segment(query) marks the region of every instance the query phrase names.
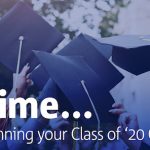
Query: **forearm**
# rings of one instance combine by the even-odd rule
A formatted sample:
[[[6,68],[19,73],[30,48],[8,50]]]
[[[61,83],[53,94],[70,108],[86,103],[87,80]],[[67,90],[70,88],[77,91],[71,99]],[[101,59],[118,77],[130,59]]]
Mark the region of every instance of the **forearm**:
[[[34,139],[36,139],[37,135],[37,131],[42,129],[47,125],[48,121],[48,120],[44,118],[39,114],[39,117],[36,119],[32,119],[30,118],[25,124],[22,128],[21,130],[25,133],[28,131],[33,131],[34,135]],[[52,80],[49,80],[42,91],[38,98],[39,102],[39,106],[41,102],[44,98],[51,97],[56,97],[57,95],[57,87]],[[22,139],[18,140],[20,141],[13,141],[9,140],[7,141],[9,149],[14,150],[19,150],[23,147],[29,146],[25,143],[28,142]],[[9,95],[8,97],[14,97],[14,91],[15,93],[14,88]]]

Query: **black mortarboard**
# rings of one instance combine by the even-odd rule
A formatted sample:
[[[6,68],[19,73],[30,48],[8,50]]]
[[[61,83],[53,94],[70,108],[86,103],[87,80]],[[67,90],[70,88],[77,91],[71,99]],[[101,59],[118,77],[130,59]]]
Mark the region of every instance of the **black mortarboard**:
[[[112,46],[110,45],[108,45],[101,43],[101,39],[98,40],[98,39],[93,38],[93,37],[86,34],[83,34],[84,38],[90,42],[100,53],[108,59],[112,56]]]
[[[37,64],[37,61],[34,57],[32,50],[48,51],[51,52],[62,40],[64,38],[62,34],[53,27],[48,24],[45,20],[31,9],[28,5],[23,2],[18,2],[7,14],[3,16],[0,22],[0,62],[10,70],[13,72],[17,71],[16,70],[18,57],[19,50],[19,46],[22,47],[22,48],[19,71],[27,62],[30,64],[32,70]]]
[[[150,36],[130,35],[123,35],[119,36],[115,36],[107,38],[104,38],[100,41],[103,43],[108,44],[113,46],[112,59],[113,62],[120,67],[136,75],[138,75],[145,72],[150,71],[150,58],[149,60],[150,54]]]
[[[35,52],[35,54],[50,76],[62,91],[64,93],[68,100],[68,104],[71,106],[65,111],[79,111],[81,114],[81,118],[80,120],[83,125],[88,125],[88,127],[92,127],[97,125],[97,121],[96,116],[94,112],[94,108],[92,106],[91,102],[88,97],[86,92],[83,87],[81,83],[83,79],[91,97],[93,103],[94,103],[95,107],[100,119],[101,123],[113,123],[117,120],[113,119],[116,118],[107,112],[111,107],[114,102],[114,100],[106,89],[98,75],[89,67],[83,59],[82,57],[74,56],[63,56],[51,54],[49,54],[45,52]],[[84,118],[84,113],[87,111],[91,111],[93,115],[93,117],[89,120]],[[61,99],[60,103],[65,104],[63,100]]]
[[[110,89],[118,83],[123,77],[108,61],[107,59],[109,59],[111,55],[112,51],[112,46],[100,43],[99,41],[88,35],[82,34],[80,34],[80,35],[66,46],[56,54],[65,55],[71,55],[84,56],[89,65],[104,79],[105,79],[105,82],[108,87],[108,89]],[[48,79],[47,75],[45,73],[43,68],[41,67],[40,67],[33,71],[31,76],[36,76],[36,74],[38,74],[44,79],[42,80],[36,80],[34,77],[34,82],[40,90],[42,89]],[[110,76],[111,73],[111,78]]]
[[[57,53],[57,54],[67,56],[83,56],[88,65],[95,71],[102,80],[106,86],[106,87],[109,91],[111,89],[123,79],[123,77],[121,73],[103,56],[100,49],[98,51],[97,45],[96,47],[94,43],[90,44],[92,43],[87,39],[89,39],[89,35],[88,38],[86,35],[82,34],[79,35],[79,36],[72,41],[70,43]]]

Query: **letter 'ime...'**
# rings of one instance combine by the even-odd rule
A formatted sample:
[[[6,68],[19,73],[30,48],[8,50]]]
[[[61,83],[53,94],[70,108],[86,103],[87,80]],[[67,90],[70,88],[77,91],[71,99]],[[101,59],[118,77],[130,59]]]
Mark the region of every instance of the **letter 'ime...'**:
[[[16,118],[16,110],[18,107],[19,104],[20,114],[20,118],[27,118],[27,106],[30,106],[31,108],[31,118],[38,118],[39,111],[44,118],[48,119],[52,119],[57,118],[58,104],[57,100],[53,98],[46,98],[42,101],[41,102],[40,107],[38,107],[38,101],[34,98],[26,98],[28,99],[20,98],[8,98],[10,99],[4,98],[6,95],[6,90],[2,89],[0,91],[0,110],[0,118],[6,118],[7,115],[9,115],[9,118]],[[7,113],[7,108],[9,108],[8,114]]]

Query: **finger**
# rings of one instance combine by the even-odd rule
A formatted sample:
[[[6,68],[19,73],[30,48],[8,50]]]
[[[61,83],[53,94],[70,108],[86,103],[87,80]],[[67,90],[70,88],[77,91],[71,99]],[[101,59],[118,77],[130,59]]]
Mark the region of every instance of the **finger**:
[[[109,110],[109,112],[115,115],[119,115],[125,112],[127,112],[123,109],[113,109]]]
[[[118,121],[119,125],[121,125],[124,129],[128,126],[130,117],[130,114],[128,113],[125,113],[121,114]]]
[[[30,66],[28,64],[24,66],[20,74],[20,75],[25,76],[26,76],[30,68]]]
[[[28,67],[24,67],[20,73],[20,76],[26,77],[26,75],[29,69]]]
[[[136,126],[134,125],[136,124],[138,128],[138,120],[136,115],[132,114],[131,116],[130,114],[129,122],[130,120],[130,125],[132,126]]]
[[[27,63],[26,66],[29,66],[29,63]]]
[[[137,121],[137,116],[134,114],[130,114],[130,120]]]
[[[114,108],[122,108],[123,110],[124,107],[122,103],[115,103],[111,106]]]
[[[27,79],[29,79],[29,78],[31,74],[32,73],[28,73],[26,76]]]
[[[26,81],[28,85],[28,87],[32,86],[33,85],[33,81],[31,79],[27,79],[27,81]]]

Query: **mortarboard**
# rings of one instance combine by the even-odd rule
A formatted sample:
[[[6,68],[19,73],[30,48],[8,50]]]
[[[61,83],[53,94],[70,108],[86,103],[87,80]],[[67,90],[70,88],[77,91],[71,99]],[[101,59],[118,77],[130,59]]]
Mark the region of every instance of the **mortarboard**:
[[[94,42],[92,45],[89,41],[87,36],[83,34],[80,34],[79,36],[72,41],[70,43],[57,53],[57,54],[65,56],[83,56],[86,62],[97,74],[102,80],[104,83],[107,89],[109,90],[111,89],[123,79],[123,76],[101,53],[100,50],[97,49],[97,46],[94,46]]]
[[[88,35],[84,34],[80,34],[78,37],[71,42],[59,52],[56,54],[65,55],[70,55],[85,56],[88,62],[92,66],[94,66],[94,69],[100,74],[102,74],[102,76],[107,78],[108,77],[107,75],[103,75],[103,73],[101,73],[102,65],[104,70],[104,74],[106,73],[107,74],[111,72],[112,76],[112,78],[109,77],[109,81],[108,89],[110,89],[114,86],[122,79],[122,75],[106,60],[110,58],[112,51],[112,46],[100,43],[99,41],[92,37]],[[40,90],[41,90],[48,80],[48,76],[45,73],[44,69],[40,66],[34,70],[31,75],[31,79],[33,75],[34,76],[35,76],[33,81],[38,88]],[[39,75],[44,79],[39,79]],[[40,74],[37,76],[36,78],[36,74]],[[116,79],[114,81],[114,75]],[[109,69],[110,69],[110,71],[106,70]],[[107,66],[106,68],[105,70],[105,66]]]
[[[101,38],[100,40],[93,38],[93,37],[86,34],[83,34],[84,38],[90,42],[100,53],[108,59],[112,56],[112,46],[110,45],[108,45],[101,43]]]
[[[150,36],[130,35],[123,35],[119,36],[115,36],[107,38],[103,38],[101,41],[102,43],[112,45],[113,47],[112,57],[112,61],[118,66],[136,75],[138,75],[148,71],[150,71],[150,58],[149,60],[150,52]]]
[[[35,52],[35,54],[43,66],[50,76],[65,95],[66,96],[68,100],[67,104],[69,105],[67,110],[65,111],[79,111],[81,114],[81,118],[78,122],[84,125],[88,125],[88,127],[92,127],[97,125],[97,120],[94,109],[96,109],[97,114],[98,113],[100,120],[101,123],[113,123],[116,121],[114,116],[113,116],[107,112],[111,107],[114,102],[113,98],[111,96],[108,91],[107,91],[105,86],[99,77],[87,64],[82,57],[74,56],[63,56],[51,54],[49,54],[45,52]],[[93,115],[93,117],[89,120],[84,118],[84,113],[87,111],[91,111]],[[90,100],[82,84],[83,79],[85,83],[90,95],[92,100]],[[67,103],[63,101],[64,100],[58,98],[60,103],[65,104]],[[94,108],[93,107],[92,102],[94,103]]]
[[[110,89],[116,85],[123,77],[115,68],[107,59],[109,59],[111,55],[112,50],[112,46],[106,45],[107,44],[102,44],[97,40],[90,36],[85,34],[80,34],[79,36],[72,41],[56,54],[72,56],[76,55],[77,56],[81,56],[85,57],[86,60],[90,66],[91,67],[104,79],[108,89]],[[36,74],[39,74],[43,79],[44,80],[39,80],[35,78],[34,77],[34,82],[40,90],[41,90],[48,80],[48,78],[43,68],[42,67],[38,67],[40,68],[37,68],[33,71],[31,76],[36,76]],[[111,77],[110,75],[111,73]]]
[[[0,63],[2,64],[8,69],[13,72],[15,72],[17,67],[17,65],[20,61],[20,64],[18,68],[18,72],[26,63],[30,63],[31,69],[32,70],[38,63],[32,52],[33,49],[37,49],[43,51],[47,51],[51,52],[62,40],[64,38],[62,34],[53,27],[47,23],[44,19],[32,10],[28,5],[23,2],[18,2],[7,14],[3,16],[0,22]]]

